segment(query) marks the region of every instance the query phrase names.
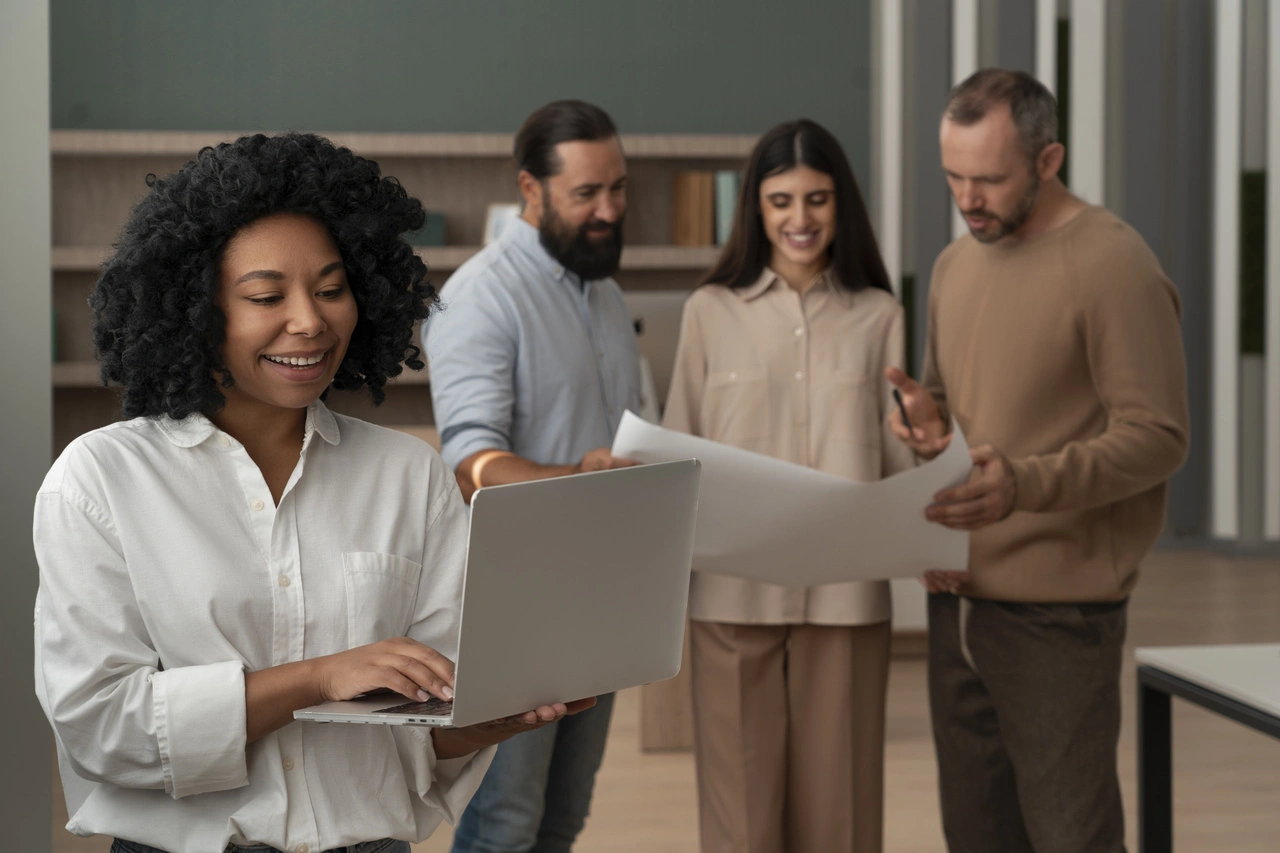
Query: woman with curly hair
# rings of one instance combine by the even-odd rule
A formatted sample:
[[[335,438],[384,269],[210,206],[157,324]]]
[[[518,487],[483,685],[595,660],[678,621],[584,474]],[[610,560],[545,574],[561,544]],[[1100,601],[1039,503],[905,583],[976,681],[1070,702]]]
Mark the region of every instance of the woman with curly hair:
[[[592,701],[543,707],[517,717],[457,730],[293,723],[293,710],[386,688],[416,700],[451,697],[466,540],[466,512],[453,477],[432,448],[417,439],[330,412],[322,401],[329,387],[369,389],[376,404],[403,364],[421,370],[412,328],[436,300],[425,267],[399,235],[423,224],[423,207],[374,164],[313,135],[252,136],[206,149],[173,176],[157,180],[133,213],[91,297],[103,380],[121,386],[125,420],[79,437],[57,459],[37,496],[34,537],[41,575],[36,607],[36,692],[55,732],[72,833],[115,835],[114,851],[401,851],[460,814],[490,763],[493,743],[590,706]]]

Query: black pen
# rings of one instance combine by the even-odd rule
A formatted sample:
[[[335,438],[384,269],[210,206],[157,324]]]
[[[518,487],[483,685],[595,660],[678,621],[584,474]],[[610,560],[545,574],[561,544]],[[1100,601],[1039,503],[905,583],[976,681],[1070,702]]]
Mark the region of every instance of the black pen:
[[[894,399],[896,402],[904,425],[909,432],[914,434],[914,429],[911,424],[899,389],[895,387],[892,392]]]

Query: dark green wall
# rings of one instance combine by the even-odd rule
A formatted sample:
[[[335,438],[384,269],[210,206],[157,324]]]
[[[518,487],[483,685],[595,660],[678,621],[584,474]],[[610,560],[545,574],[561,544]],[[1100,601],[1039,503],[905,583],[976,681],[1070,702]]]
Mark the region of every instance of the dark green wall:
[[[870,95],[869,0],[418,0],[111,0],[51,0],[52,123],[55,128],[232,130],[265,129],[472,132],[514,131],[528,111],[553,98],[572,96],[597,102],[611,113],[624,132],[758,132],[779,121],[805,115],[826,125],[841,139],[860,178],[868,176]]]

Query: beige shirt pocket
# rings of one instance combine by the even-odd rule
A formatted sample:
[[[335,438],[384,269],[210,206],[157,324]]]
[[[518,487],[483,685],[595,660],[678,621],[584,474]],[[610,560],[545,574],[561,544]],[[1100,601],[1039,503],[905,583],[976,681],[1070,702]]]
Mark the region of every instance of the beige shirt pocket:
[[[421,564],[392,554],[372,552],[347,552],[342,554],[347,604],[349,648],[407,635],[421,575]]]
[[[813,400],[815,423],[819,438],[812,452],[811,464],[821,470],[861,482],[870,482],[881,478],[883,466],[881,458],[880,409],[876,396],[875,376],[865,371],[841,369],[830,372]]]
[[[701,418],[708,438],[740,447],[749,447],[769,438],[772,432],[770,394],[767,369],[763,367],[750,367],[733,370],[710,372],[707,377],[702,403]]]
[[[877,378],[870,373],[860,370],[836,369],[830,373],[825,393],[818,394],[814,402],[816,406],[826,406],[825,419],[827,434],[830,438],[846,439],[876,447],[880,446],[880,407],[877,395]]]

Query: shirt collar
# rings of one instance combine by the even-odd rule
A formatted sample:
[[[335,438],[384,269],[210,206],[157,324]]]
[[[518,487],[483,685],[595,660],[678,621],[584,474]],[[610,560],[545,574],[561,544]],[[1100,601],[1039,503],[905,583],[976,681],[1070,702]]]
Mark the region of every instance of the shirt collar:
[[[188,448],[200,445],[220,430],[202,413],[195,413],[183,419],[175,419],[166,415],[159,418],[157,422],[160,430],[172,444],[178,447]],[[340,431],[334,415],[320,400],[308,406],[304,430],[304,447],[308,444],[313,434],[317,434],[330,445],[337,445],[340,440]]]
[[[314,432],[331,445],[337,446],[340,441],[340,431],[336,419],[331,411],[320,401],[318,400],[308,407],[306,422],[304,430],[304,444]]]
[[[185,448],[200,445],[218,430],[204,414],[196,413],[179,420],[165,414],[157,419],[157,426],[170,442],[176,446]]]
[[[773,270],[766,266],[755,283],[747,287],[737,289],[738,295],[745,301],[752,301],[767,292],[776,285],[782,287],[788,287],[787,283]],[[816,277],[812,286],[806,293],[828,290],[833,293],[843,302],[847,304],[851,302],[853,294],[844,288],[838,286],[831,267],[827,267]]]

